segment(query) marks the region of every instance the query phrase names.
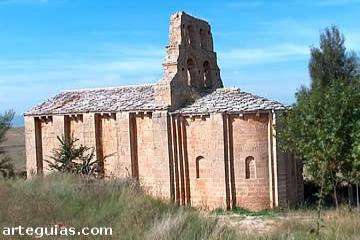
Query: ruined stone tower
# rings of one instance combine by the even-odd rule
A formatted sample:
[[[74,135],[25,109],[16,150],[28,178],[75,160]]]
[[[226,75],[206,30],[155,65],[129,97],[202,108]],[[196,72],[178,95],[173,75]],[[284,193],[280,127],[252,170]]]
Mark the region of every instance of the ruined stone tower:
[[[163,78],[159,83],[156,93],[156,100],[162,103],[168,104],[173,108],[179,107],[187,103],[191,103],[204,93],[208,93],[218,88],[223,86],[220,76],[220,71],[217,62],[217,58],[213,48],[213,42],[210,25],[205,21],[193,17],[183,12],[179,12],[171,15],[170,31],[169,36],[170,42],[166,49],[166,54],[165,61],[163,65],[164,69],[164,74]]]

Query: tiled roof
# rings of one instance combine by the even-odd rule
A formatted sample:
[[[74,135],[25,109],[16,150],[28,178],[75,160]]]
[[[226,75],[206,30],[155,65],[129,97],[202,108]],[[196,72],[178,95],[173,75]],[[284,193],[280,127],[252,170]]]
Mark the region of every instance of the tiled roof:
[[[136,86],[116,87],[112,88],[90,89],[64,91],[53,97],[41,104],[36,106],[24,114],[27,115],[46,115],[59,114],[76,113],[99,112],[114,112],[134,110],[144,111],[149,110],[158,110],[167,109],[167,106],[155,103],[154,90],[154,85],[138,85]]]
[[[245,92],[241,91],[237,88],[220,88],[215,91],[211,93],[205,94],[201,97],[196,100],[192,103],[182,108],[175,111],[175,113],[194,114],[202,114],[218,112],[250,112],[259,111],[280,110],[284,110],[288,107],[276,101],[274,101]]]
[[[97,112],[143,111],[163,110],[168,109],[167,105],[156,103],[154,95],[154,85],[139,85],[137,86],[117,87],[113,88],[91,89],[64,91],[52,98],[26,112],[25,115],[46,115]],[[210,93],[202,93],[199,98],[192,103],[173,111],[173,113],[196,114],[204,114],[218,112],[249,112],[258,111],[283,110],[288,107],[278,102],[274,101],[232,88],[220,88],[215,91]]]

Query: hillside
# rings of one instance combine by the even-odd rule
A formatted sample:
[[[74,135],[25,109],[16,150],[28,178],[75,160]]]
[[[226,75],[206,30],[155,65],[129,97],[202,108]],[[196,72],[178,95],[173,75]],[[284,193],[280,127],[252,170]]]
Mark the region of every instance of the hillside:
[[[25,158],[26,160],[25,153],[25,136],[24,129],[23,127],[20,127],[16,128],[12,128],[7,132],[5,137],[6,139],[0,146],[4,148],[4,149],[12,159],[17,169],[22,171],[25,170]]]

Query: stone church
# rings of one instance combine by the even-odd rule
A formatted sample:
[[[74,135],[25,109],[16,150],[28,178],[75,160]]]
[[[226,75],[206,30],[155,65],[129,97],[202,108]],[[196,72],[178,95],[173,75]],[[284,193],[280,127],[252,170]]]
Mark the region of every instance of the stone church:
[[[189,205],[211,209],[239,207],[250,209],[259,209],[283,206],[294,206],[303,199],[302,164],[291,155],[280,151],[275,136],[274,127],[279,113],[287,108],[283,104],[234,88],[224,88],[213,46],[213,40],[210,25],[205,21],[193,17],[183,12],[178,12],[171,16],[169,41],[163,66],[164,72],[162,79],[155,84],[63,91],[25,113],[27,169],[28,176],[35,174],[48,174],[49,170],[45,160],[49,160],[53,149],[58,146],[57,136],[73,136],[79,139],[79,143],[95,149],[97,158],[103,162],[106,177],[119,178],[132,177],[139,180],[146,191],[158,197],[167,199],[182,205]]]

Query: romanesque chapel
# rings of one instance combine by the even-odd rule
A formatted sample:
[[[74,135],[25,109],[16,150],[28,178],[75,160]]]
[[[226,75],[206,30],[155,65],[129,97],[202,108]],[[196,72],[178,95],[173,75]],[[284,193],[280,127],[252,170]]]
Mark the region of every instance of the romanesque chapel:
[[[49,174],[49,169],[45,160],[49,160],[53,149],[58,146],[57,136],[73,136],[79,139],[80,144],[96,149],[96,157],[103,162],[106,177],[117,178],[131,177],[139,180],[146,190],[151,194],[180,204],[208,208],[226,208],[239,207],[251,209],[273,208],[279,206],[295,206],[303,197],[302,163],[290,154],[281,152],[278,146],[274,130],[278,114],[287,109],[283,104],[242,91],[237,88],[224,88],[217,62],[210,25],[205,21],[193,17],[183,12],[178,12],[171,16],[169,40],[163,65],[164,73],[161,80],[155,84],[93,89],[64,91],[31,109],[25,113],[27,169],[28,176],[35,174]]]

